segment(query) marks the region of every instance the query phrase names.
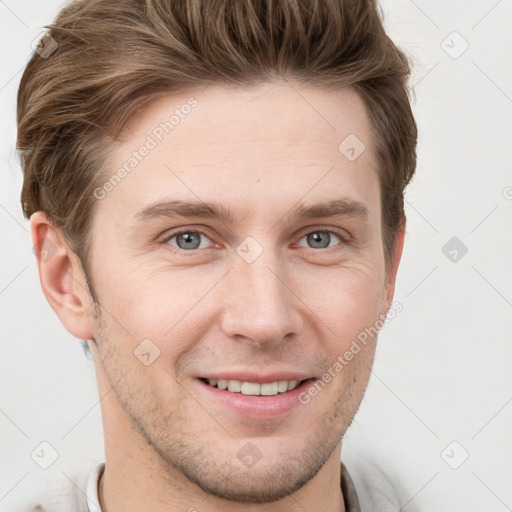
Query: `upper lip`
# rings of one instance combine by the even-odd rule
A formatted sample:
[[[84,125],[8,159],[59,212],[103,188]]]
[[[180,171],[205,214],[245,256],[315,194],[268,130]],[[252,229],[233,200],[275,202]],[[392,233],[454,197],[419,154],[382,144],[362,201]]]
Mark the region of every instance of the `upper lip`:
[[[312,375],[300,372],[288,371],[283,371],[268,373],[257,373],[253,371],[221,371],[209,374],[199,376],[199,378],[214,380],[235,380],[245,382],[258,383],[262,384],[266,383],[270,383],[278,381],[302,381],[312,378]]]

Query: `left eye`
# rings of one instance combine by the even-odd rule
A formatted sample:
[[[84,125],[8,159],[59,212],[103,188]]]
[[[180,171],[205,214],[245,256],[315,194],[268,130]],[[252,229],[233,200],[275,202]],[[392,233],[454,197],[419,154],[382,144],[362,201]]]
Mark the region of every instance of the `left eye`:
[[[188,231],[184,232],[178,233],[169,238],[167,242],[172,245],[180,249],[187,250],[191,250],[204,248],[208,246],[207,242],[209,239],[203,233],[196,231]]]
[[[301,239],[306,241],[307,246],[311,248],[320,249],[327,248],[331,246],[331,242],[336,242],[335,244],[342,241],[341,237],[333,232],[327,231],[315,231],[308,234]],[[300,244],[298,245],[305,246]]]

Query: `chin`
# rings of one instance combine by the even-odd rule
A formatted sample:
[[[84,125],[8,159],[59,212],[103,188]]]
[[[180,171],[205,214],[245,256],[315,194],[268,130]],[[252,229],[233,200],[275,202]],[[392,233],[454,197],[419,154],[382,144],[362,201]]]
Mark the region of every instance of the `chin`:
[[[313,478],[323,465],[317,462],[317,467],[309,466],[303,461],[296,460],[277,464],[265,464],[260,461],[252,468],[241,468],[239,464],[235,465],[223,471],[209,472],[201,471],[195,474],[189,474],[182,468],[182,473],[205,492],[219,498],[234,502],[247,503],[266,503],[275,502],[293,494]]]
[[[236,441],[235,447],[232,438],[230,444],[220,448],[207,442],[199,444],[197,439],[192,443],[182,444],[160,452],[167,466],[179,471],[188,481],[196,485],[206,493],[232,502],[249,503],[269,503],[283,499],[297,491],[315,477],[335,450],[339,440],[336,435],[329,439],[327,435],[320,440],[293,440],[279,436],[274,437],[254,437]]]

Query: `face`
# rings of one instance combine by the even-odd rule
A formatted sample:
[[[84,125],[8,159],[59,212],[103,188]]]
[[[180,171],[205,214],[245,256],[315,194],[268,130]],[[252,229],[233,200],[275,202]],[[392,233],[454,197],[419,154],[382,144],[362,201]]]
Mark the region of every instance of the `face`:
[[[100,389],[114,389],[103,402],[105,428],[116,438],[137,442],[162,475],[178,473],[212,495],[247,502],[268,502],[288,495],[309,481],[330,459],[339,464],[340,441],[359,406],[368,380],[377,340],[372,336],[352,360],[336,366],[358,336],[385,315],[390,301],[381,236],[380,191],[368,117],[360,97],[349,89],[332,92],[275,82],[247,88],[214,87],[159,99],[132,119],[121,142],[113,148],[104,179],[118,175],[98,191],[90,257],[91,275],[101,307],[89,314]],[[353,133],[366,147],[358,157],[340,143]],[[363,146],[351,139],[357,155]],[[175,113],[172,128],[164,124]]]

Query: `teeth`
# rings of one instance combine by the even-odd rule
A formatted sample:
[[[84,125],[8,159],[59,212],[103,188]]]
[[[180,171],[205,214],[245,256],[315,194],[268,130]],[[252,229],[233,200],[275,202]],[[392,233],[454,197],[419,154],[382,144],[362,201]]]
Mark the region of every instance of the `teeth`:
[[[221,390],[228,390],[229,392],[240,393],[245,395],[260,396],[274,396],[278,394],[293,390],[298,386],[299,382],[295,380],[289,381],[277,381],[270,383],[266,383],[262,384],[249,382],[243,382],[238,380],[206,379],[211,386],[216,387]]]
[[[257,383],[243,382],[240,383],[241,387],[241,393],[245,395],[260,395],[261,387],[261,385]]]
[[[288,391],[288,381],[279,381],[278,384],[278,392],[281,393]]]
[[[265,383],[261,385],[261,395],[270,396],[279,394],[278,393],[278,382],[275,382],[271,383]]]
[[[229,380],[228,383],[228,388],[227,386],[228,391],[233,392],[240,392],[242,388],[242,384],[241,381],[231,380]]]

